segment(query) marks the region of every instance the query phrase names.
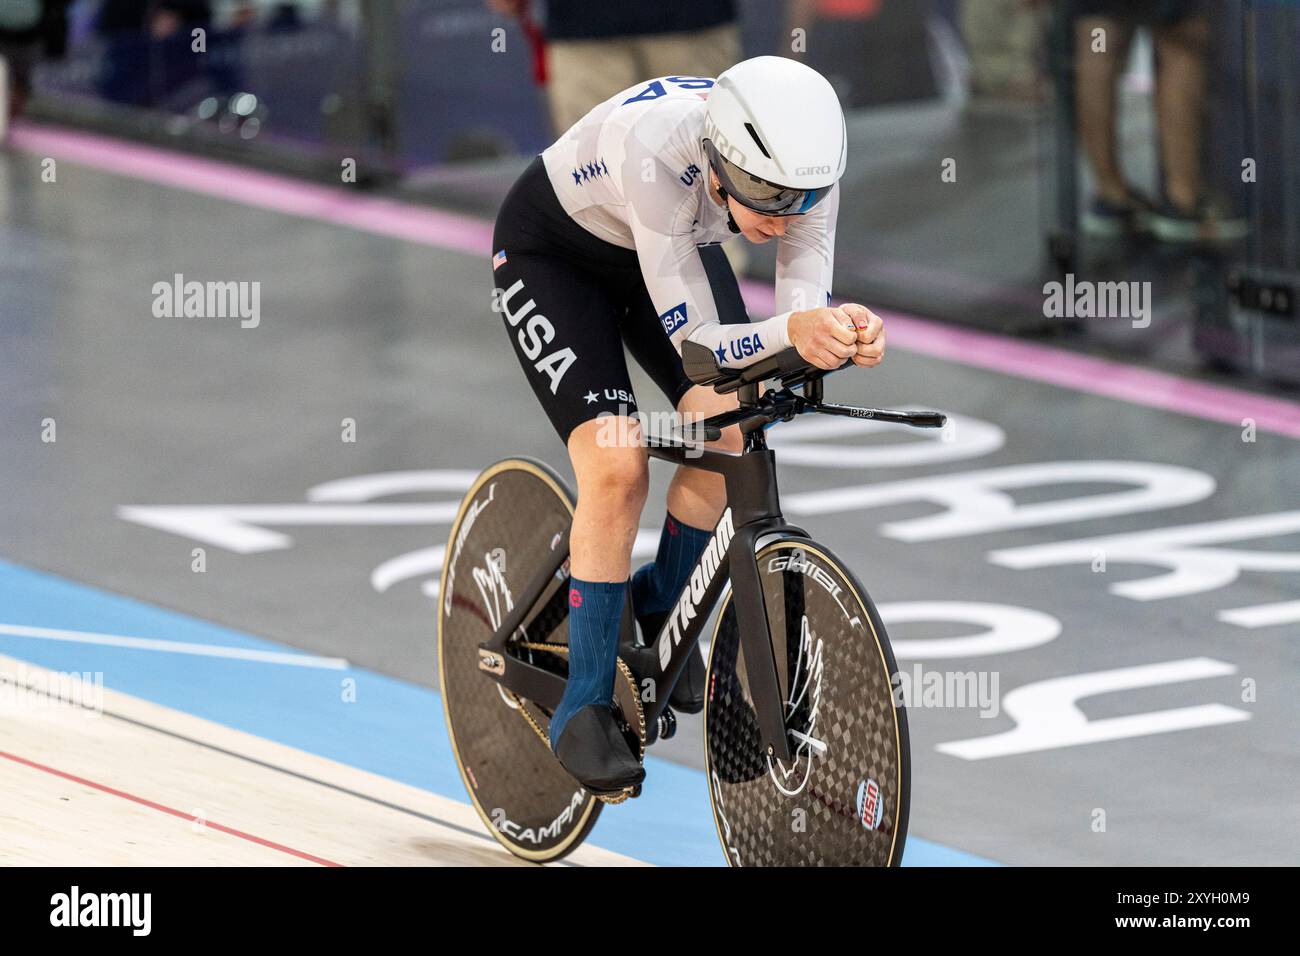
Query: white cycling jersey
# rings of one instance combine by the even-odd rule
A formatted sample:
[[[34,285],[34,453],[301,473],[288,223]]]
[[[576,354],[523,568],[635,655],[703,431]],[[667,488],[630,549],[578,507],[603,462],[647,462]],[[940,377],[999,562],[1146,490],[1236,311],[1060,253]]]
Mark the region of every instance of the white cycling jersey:
[[[742,367],[790,346],[786,322],[790,313],[826,305],[830,294],[838,186],[806,215],[792,217],[786,232],[779,240],[776,271],[777,315],[748,325],[721,325],[698,247],[733,239],[726,210],[712,198],[702,137],[711,78],[671,76],[640,83],[598,105],[541,154],[561,206],[582,228],[611,244],[636,251],[644,280],[662,325],[679,352],[687,339],[711,347],[726,367]]]

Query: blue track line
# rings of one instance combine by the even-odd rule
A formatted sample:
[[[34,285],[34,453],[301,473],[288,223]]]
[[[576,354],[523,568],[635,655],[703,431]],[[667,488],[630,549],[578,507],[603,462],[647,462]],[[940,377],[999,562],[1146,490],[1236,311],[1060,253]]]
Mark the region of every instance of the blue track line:
[[[464,802],[468,802],[451,753],[438,694],[426,687],[354,667],[336,670],[0,634],[0,654],[57,671],[102,672],[105,687]],[[0,560],[0,624],[94,632],[216,646],[294,653],[292,648],[132,599]],[[591,838],[596,845],[657,865],[717,866],[723,863],[713,824],[703,772],[654,757],[648,759],[648,779],[641,798],[603,812]],[[956,849],[909,836],[904,865],[998,865]]]

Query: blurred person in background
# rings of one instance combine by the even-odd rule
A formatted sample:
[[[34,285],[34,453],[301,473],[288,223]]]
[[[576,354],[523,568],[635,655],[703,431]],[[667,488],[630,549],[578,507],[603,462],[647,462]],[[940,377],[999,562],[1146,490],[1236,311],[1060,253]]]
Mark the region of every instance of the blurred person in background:
[[[594,2],[590,0],[542,0],[545,16],[547,95],[553,129],[557,135],[569,128],[598,103],[646,78],[672,75],[717,76],[740,59],[740,41],[734,0],[659,0],[655,4]],[[489,8],[498,14],[522,18],[530,12],[531,0],[486,0]]]
[[[821,72],[830,81],[848,109],[931,99],[939,94],[938,79],[934,69],[929,21],[935,11],[934,0],[787,0],[785,34],[780,38],[777,54],[797,58]]]
[[[600,3],[589,0],[542,0],[545,17],[545,62],[546,90],[552,128],[557,135],[567,130],[595,106],[640,81],[657,76],[686,75],[716,77],[741,58],[741,46],[734,0],[662,0],[654,4]],[[533,0],[487,0],[488,7],[498,14],[527,19]],[[748,252],[735,243],[725,251],[734,271],[743,275],[749,267]]]
[[[265,27],[269,32],[295,32],[301,30],[305,26],[300,5],[296,2],[283,2],[275,4],[266,20]],[[337,9],[326,11],[331,14],[337,14]]]
[[[0,142],[6,137],[10,119],[22,113],[31,92],[31,75],[36,62],[43,57],[58,58],[65,53],[67,38],[66,0],[0,0]]]
[[[170,92],[185,85],[202,73],[205,64],[192,51],[192,29],[212,29],[212,9],[208,0],[104,0],[96,20],[95,30],[105,41],[104,61],[98,84],[100,95],[108,100],[137,107],[154,107]]]
[[[1083,147],[1094,176],[1096,196],[1082,219],[1085,232],[1106,237],[1148,230],[1159,239],[1172,242],[1217,241],[1238,238],[1245,234],[1245,221],[1224,218],[1210,200],[1202,177],[1201,152],[1207,52],[1211,27],[1202,0],[1074,0],[1078,126]],[[1150,30],[1156,54],[1155,113],[1161,176],[1160,197],[1154,202],[1127,182],[1118,153],[1118,83],[1125,70],[1134,35],[1139,26]]]
[[[1031,0],[964,0],[959,11],[962,38],[967,48],[970,66],[970,91],[973,99],[1036,104],[1042,101],[1039,58],[1042,28],[1039,4]]]

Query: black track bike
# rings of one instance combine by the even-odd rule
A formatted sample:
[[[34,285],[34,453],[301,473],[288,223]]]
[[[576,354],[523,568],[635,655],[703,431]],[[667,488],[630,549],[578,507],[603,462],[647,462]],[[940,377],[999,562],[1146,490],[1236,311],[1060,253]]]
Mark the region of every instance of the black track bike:
[[[824,374],[790,349],[739,371],[721,370],[709,348],[686,342],[682,362],[691,381],[738,395],[739,408],[703,421],[692,434],[647,439],[652,457],[723,474],[729,503],[660,633],[639,635],[629,597],[623,617],[613,707],[634,754],[676,731],[668,694],[716,607],[705,704],[706,768],[718,836],[729,865],[897,865],[902,857],[908,821],[910,761],[906,714],[892,687],[896,663],[876,609],[852,571],[827,549],[781,517],[773,451],[766,446],[765,428],[804,413],[832,414],[936,429],[946,423],[942,414],[858,408],[823,402]],[[469,490],[451,529],[438,601],[439,668],[446,722],[461,775],[474,806],[495,838],[519,858],[553,862],[578,847],[605,805],[637,796],[641,788],[600,796],[576,783],[553,756],[548,743],[548,722],[563,693],[568,669],[568,534],[576,499],[560,477],[542,462],[514,457],[488,467]],[[701,448],[729,425],[739,425],[745,439],[739,455]]]

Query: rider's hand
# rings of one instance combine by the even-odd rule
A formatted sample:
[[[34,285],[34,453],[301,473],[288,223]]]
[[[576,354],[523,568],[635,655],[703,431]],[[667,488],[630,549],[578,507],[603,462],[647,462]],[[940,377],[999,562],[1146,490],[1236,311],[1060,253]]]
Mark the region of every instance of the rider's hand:
[[[857,332],[857,351],[853,358],[854,363],[861,367],[874,367],[882,361],[885,348],[885,333],[882,319],[864,306],[854,303],[846,303],[840,307],[840,311],[846,313],[853,322]]]
[[[840,308],[818,308],[810,310],[793,312],[789,317],[787,328],[790,340],[804,360],[820,368],[829,370],[839,368],[845,361],[856,354],[857,344],[855,326],[851,317]]]
[[[823,308],[791,313],[788,322],[788,336],[802,358],[818,367],[829,370],[839,368],[847,358],[862,366],[875,366],[883,357],[884,337],[881,319],[862,306],[854,303],[834,308]]]

